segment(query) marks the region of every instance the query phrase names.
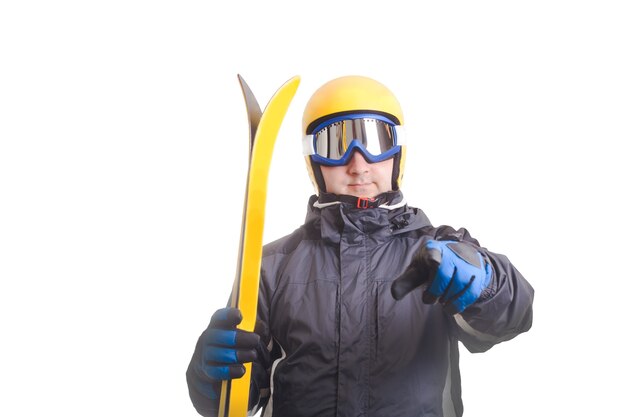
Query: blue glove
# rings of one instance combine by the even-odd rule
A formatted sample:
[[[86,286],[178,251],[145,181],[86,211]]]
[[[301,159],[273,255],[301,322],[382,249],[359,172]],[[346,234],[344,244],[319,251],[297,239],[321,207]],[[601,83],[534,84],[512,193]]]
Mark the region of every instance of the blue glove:
[[[210,400],[216,400],[219,396],[221,381],[242,377],[245,372],[244,363],[254,361],[257,357],[256,348],[259,344],[260,338],[257,334],[237,329],[236,326],[241,322],[242,318],[240,310],[236,308],[223,308],[215,312],[208,327],[202,334],[199,339],[187,373],[188,383]]]
[[[411,291],[423,284],[428,284],[422,296],[424,302],[430,304],[438,301],[444,305],[444,310],[452,314],[459,313],[478,300],[482,292],[490,285],[492,274],[492,269],[475,247],[468,243],[452,241],[444,241],[428,240],[417,252],[406,271],[395,280],[392,285],[392,295],[397,301]]]

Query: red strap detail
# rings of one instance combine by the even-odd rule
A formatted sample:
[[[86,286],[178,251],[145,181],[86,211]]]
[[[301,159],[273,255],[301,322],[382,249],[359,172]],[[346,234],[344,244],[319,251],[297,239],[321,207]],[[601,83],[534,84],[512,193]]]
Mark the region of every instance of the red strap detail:
[[[377,200],[374,198],[364,198],[358,197],[357,202],[357,208],[366,209],[370,207],[369,204],[374,202]]]

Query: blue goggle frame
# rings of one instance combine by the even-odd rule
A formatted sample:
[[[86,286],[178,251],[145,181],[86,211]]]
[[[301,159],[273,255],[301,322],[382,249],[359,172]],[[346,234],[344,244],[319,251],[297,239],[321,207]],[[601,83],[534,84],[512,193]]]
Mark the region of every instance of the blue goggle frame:
[[[404,142],[403,130],[402,126],[396,124],[388,118],[379,114],[365,113],[357,113],[332,118],[317,126],[312,133],[303,137],[303,150],[305,155],[309,155],[314,162],[328,166],[339,166],[347,164],[355,150],[359,151],[369,163],[377,163],[390,158],[399,152]]]

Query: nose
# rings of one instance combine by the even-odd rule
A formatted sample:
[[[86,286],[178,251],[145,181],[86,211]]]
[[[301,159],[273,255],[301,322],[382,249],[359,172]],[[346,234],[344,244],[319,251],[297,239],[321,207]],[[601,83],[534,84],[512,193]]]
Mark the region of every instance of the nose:
[[[348,171],[349,174],[358,175],[365,173],[369,171],[369,164],[364,157],[359,151],[355,151],[349,161],[347,165]]]

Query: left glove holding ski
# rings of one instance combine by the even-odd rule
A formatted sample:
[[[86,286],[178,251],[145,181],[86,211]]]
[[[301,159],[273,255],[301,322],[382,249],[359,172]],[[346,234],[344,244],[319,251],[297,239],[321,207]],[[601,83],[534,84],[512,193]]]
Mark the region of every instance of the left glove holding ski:
[[[394,280],[391,289],[393,297],[398,301],[411,291],[423,284],[428,284],[423,294],[423,302],[430,304],[438,301],[444,305],[444,310],[452,314],[459,313],[478,300],[482,292],[490,285],[492,274],[492,269],[475,247],[468,243],[452,241],[427,240],[418,250],[407,269],[404,273]]]
[[[260,338],[257,334],[237,329],[236,326],[241,322],[242,318],[240,310],[236,308],[224,308],[216,311],[212,317],[209,326],[200,337],[187,372],[187,378],[192,396],[196,394],[191,391],[191,387],[202,396],[211,401],[218,400],[221,382],[242,377],[245,372],[244,363],[254,361],[257,357],[256,348],[259,344]]]

